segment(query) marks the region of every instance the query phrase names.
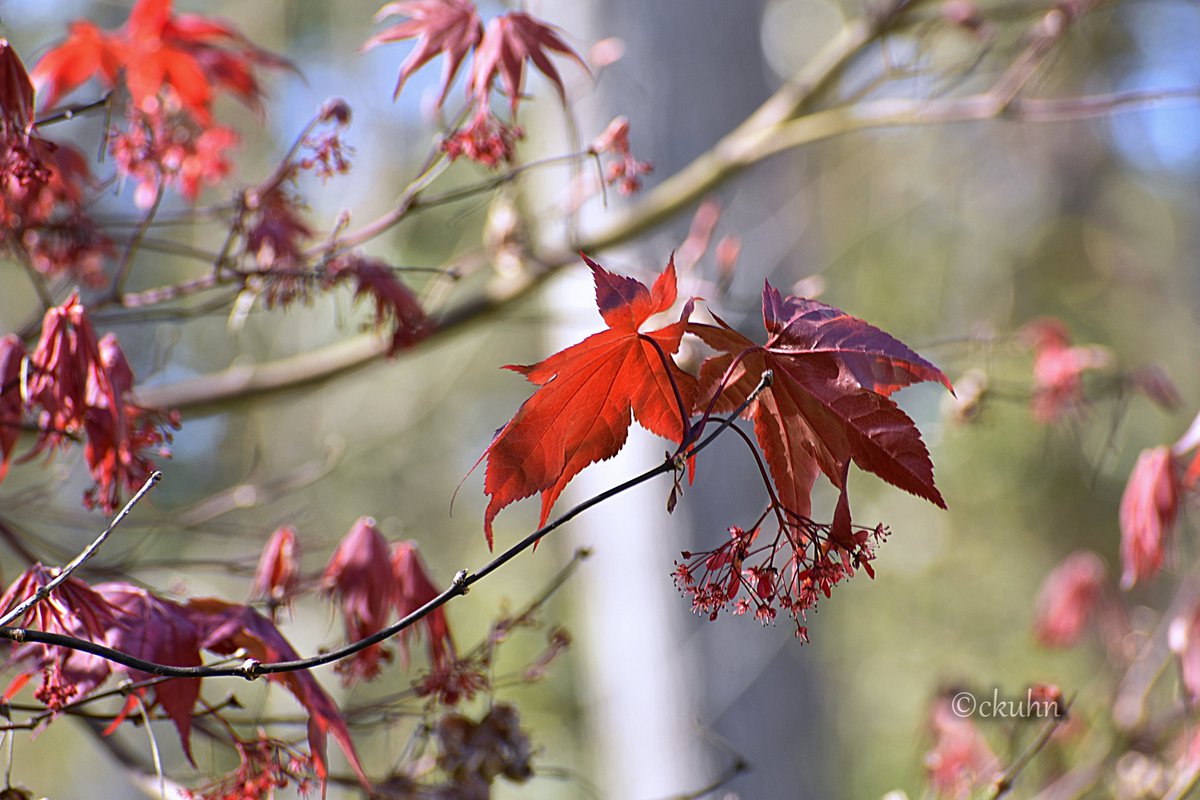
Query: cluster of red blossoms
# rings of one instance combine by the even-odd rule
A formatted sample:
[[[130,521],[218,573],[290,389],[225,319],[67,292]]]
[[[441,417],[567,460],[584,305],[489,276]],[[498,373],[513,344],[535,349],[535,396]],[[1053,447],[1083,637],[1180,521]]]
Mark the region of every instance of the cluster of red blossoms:
[[[699,553],[683,552],[674,572],[675,582],[680,592],[691,596],[693,611],[715,620],[723,610],[742,616],[752,610],[756,619],[765,624],[774,621],[780,609],[796,622],[796,637],[808,642],[807,613],[816,609],[820,597],[830,598],[834,586],[853,576],[859,568],[874,578],[871,562],[875,557],[875,547],[886,538],[888,531],[882,526],[852,530],[848,540],[839,542],[832,534],[833,526],[805,520],[800,527],[783,527],[772,541],[755,544],[761,531],[760,525],[747,530],[737,527],[729,527],[730,539],[714,550]]]
[[[72,294],[62,305],[50,308],[43,320],[41,338],[32,352],[27,354],[20,339],[11,333],[0,341],[0,479],[4,478],[22,428],[29,423],[38,436],[32,449],[22,460],[67,449],[72,442],[83,441],[85,461],[96,484],[84,494],[85,505],[111,512],[120,503],[123,491],[134,491],[148,479],[155,466],[149,454],[166,455],[171,430],[179,427],[178,414],[140,407],[131,396],[135,377],[113,333],[99,339],[77,294]]]
[[[261,734],[258,738],[248,741],[234,741],[240,764],[236,769],[195,792],[184,790],[182,795],[189,800],[265,800],[275,797],[275,790],[286,787],[294,782],[300,794],[306,796],[313,790],[311,775],[313,768],[312,758],[284,742]]]

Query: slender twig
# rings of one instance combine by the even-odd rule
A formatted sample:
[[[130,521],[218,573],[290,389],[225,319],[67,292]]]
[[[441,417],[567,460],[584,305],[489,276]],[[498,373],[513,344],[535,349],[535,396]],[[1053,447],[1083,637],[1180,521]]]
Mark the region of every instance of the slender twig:
[[[992,800],[997,800],[1011,790],[1016,779],[1032,760],[1045,746],[1055,731],[1067,720],[1074,697],[1066,701],[1061,712],[1048,719],[1032,742],[1017,757],[992,784],[991,795]]]
[[[57,109],[38,119],[34,123],[36,127],[41,127],[54,124],[58,122],[71,120],[81,114],[107,106],[112,95],[111,90],[96,100],[86,103],[80,103],[67,106]]]
[[[162,478],[162,472],[154,471],[143,485],[114,518],[105,530],[77,556],[65,566],[61,568],[56,576],[43,586],[38,588],[34,594],[0,617],[0,627],[9,625],[13,621],[21,618],[33,606],[50,596],[55,589],[63,583],[84,563],[95,555],[111,533],[126,517],[137,504]]]
[[[534,545],[551,532],[600,503],[674,469],[676,459],[667,459],[657,466],[582,502],[527,536],[474,573],[464,570],[457,573],[449,587],[422,606],[396,622],[370,636],[320,655],[291,661],[263,663],[251,658],[236,667],[183,667],[160,664],[135,657],[115,649],[76,637],[15,627],[0,627],[0,638],[20,643],[42,643],[82,651],[153,675],[190,678],[221,677],[241,677],[252,680],[262,676],[309,669],[338,661],[390,638],[415,624],[456,597],[466,594],[472,585],[482,580]],[[773,382],[773,373],[769,369],[762,374],[758,384],[731,416],[685,454],[685,459],[697,455],[733,424],[733,420]],[[3,621],[10,621],[11,613]]]
[[[135,231],[124,251],[123,255],[114,275],[110,292],[113,298],[119,300],[124,290],[125,284],[131,272],[134,259],[140,247],[141,242],[148,231],[166,194],[164,181],[161,175],[156,182],[154,201],[147,211],[142,223]]]

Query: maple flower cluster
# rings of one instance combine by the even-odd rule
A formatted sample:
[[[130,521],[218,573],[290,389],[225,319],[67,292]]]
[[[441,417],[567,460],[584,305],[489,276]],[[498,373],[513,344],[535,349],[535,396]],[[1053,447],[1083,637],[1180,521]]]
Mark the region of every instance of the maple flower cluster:
[[[805,520],[802,525],[783,528],[772,541],[756,544],[761,528],[757,526],[748,531],[738,527],[729,527],[730,539],[715,550],[700,552],[683,551],[673,574],[677,587],[683,594],[691,596],[693,611],[715,621],[723,610],[740,616],[752,611],[755,618],[764,624],[774,622],[779,609],[788,614],[796,624],[796,637],[808,642],[807,613],[815,610],[821,597],[829,598],[835,586],[854,575],[859,568],[874,578],[875,547],[887,537],[889,531],[881,525],[873,529],[860,528],[852,532],[850,540],[842,545],[831,537],[832,527]]]

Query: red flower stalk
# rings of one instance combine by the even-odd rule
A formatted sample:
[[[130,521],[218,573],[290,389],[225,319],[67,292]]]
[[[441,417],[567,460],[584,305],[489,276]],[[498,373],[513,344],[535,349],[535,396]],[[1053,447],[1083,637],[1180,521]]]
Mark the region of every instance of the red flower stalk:
[[[803,520],[777,534],[772,542],[755,544],[761,529],[729,528],[730,540],[715,550],[699,553],[683,552],[674,572],[675,585],[681,592],[692,596],[693,611],[715,620],[723,610],[742,615],[753,609],[756,619],[765,624],[774,620],[779,609],[784,611],[796,622],[796,637],[808,642],[807,612],[816,608],[821,596],[830,597],[834,587],[855,574],[860,567],[873,578],[874,547],[886,537],[888,531],[881,526],[874,529],[852,529],[846,541],[840,541],[832,526]]]
[[[275,791],[295,782],[299,793],[306,797],[312,789],[311,778],[314,768],[312,756],[303,754],[287,743],[271,738],[260,732],[257,740],[233,742],[240,761],[236,769],[195,791],[184,790],[183,796],[192,800],[268,800],[275,797]]]
[[[1038,642],[1047,647],[1070,647],[1080,639],[1086,625],[1095,613],[1103,596],[1104,583],[1108,575],[1103,562],[1094,552],[1082,550],[1071,554],[1048,574],[1042,585],[1036,604],[1034,628]]]
[[[325,592],[334,598],[341,608],[347,640],[353,642],[370,636],[387,625],[390,609],[395,601],[391,564],[385,539],[375,526],[375,519],[361,516],[346,534],[332,556],[321,578]],[[336,668],[347,684],[360,680],[371,680],[380,674],[382,661],[390,661],[391,653],[378,643],[338,662]]]
[[[1142,451],[1131,474],[1123,495],[1120,508],[1122,575],[1122,588],[1131,589],[1137,582],[1154,576],[1161,568],[1167,543],[1177,518],[1182,487],[1172,453],[1168,447],[1161,446]]]
[[[653,169],[653,162],[637,160],[632,154],[629,141],[629,121],[627,117],[617,116],[608,126],[589,146],[589,152],[596,155],[607,153],[614,154],[618,158],[608,164],[604,172],[604,181],[609,185],[617,184],[621,194],[627,195],[633,194],[641,188],[641,176],[650,173]],[[681,264],[685,263],[681,252],[679,260]]]
[[[299,544],[295,529],[290,526],[282,526],[273,533],[264,547],[259,560],[251,593],[252,598],[266,601],[273,609],[281,605],[291,606],[291,601],[298,593],[300,578],[300,561]]]

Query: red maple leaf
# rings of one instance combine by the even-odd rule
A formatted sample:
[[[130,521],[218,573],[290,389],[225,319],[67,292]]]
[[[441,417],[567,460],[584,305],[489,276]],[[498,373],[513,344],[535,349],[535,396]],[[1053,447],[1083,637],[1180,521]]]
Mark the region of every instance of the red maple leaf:
[[[152,662],[176,666],[197,666],[201,664],[198,630],[188,617],[184,607],[156,596],[131,584],[118,582],[98,585],[96,589],[116,611],[105,641],[109,646],[123,653]],[[155,684],[153,688],[156,702],[175,724],[185,753],[194,766],[190,746],[190,736],[194,707],[200,691],[200,680],[179,678]],[[134,682],[150,679],[153,675],[117,665],[114,669],[124,670]],[[119,716],[112,728],[123,718]]]
[[[678,296],[673,258],[650,289],[635,279],[614,275],[584,255],[595,279],[597,305],[608,328],[532,366],[506,365],[540,387],[498,433],[480,460],[486,459],[485,492],[491,498],[484,518],[489,547],[493,543],[492,523],[498,512],[514,501],[542,492],[541,524],[546,522],[553,504],[569,481],[589,464],[615,456],[625,443],[632,415],[647,430],[678,443],[683,441],[696,388],[695,379],[680,369],[671,358],[678,350],[693,305],[688,301],[679,321],[645,334],[638,330],[652,315],[669,310]]]
[[[401,65],[394,97],[398,97],[408,77],[439,54],[444,55],[442,85],[437,105],[442,105],[467,53],[480,41],[483,30],[475,5],[471,0],[411,0],[407,2],[395,2],[385,5],[376,15],[376,21],[395,16],[408,16],[408,20],[395,25],[370,38],[363,47],[364,52],[379,45],[416,37],[416,46]]]
[[[189,618],[198,627],[202,647],[216,654],[228,656],[243,653],[261,662],[291,661],[298,660],[299,656],[273,622],[247,606],[229,603],[215,598],[191,599],[186,606]],[[308,670],[268,674],[267,680],[284,685],[309,712],[308,737],[310,750],[318,777],[324,782],[328,773],[326,757],[326,736],[331,733],[341,747],[350,765],[364,787],[370,788],[371,784],[356,753],[347,724],[334,702]]]
[[[74,22],[67,41],[47,53],[33,70],[32,78],[41,88],[45,105],[53,105],[60,97],[94,76],[107,86],[114,86],[121,70],[135,106],[147,111],[157,107],[155,100],[164,88],[170,89],[180,106],[204,127],[211,123],[210,109],[215,86],[229,90],[250,106],[256,108],[261,91],[253,70],[254,66],[291,67],[290,63],[255,46],[229,24],[197,15],[173,16],[171,0],[137,0],[124,30],[108,34],[89,22]]]
[[[487,97],[497,76],[501,78],[509,98],[512,112],[515,116],[522,95],[525,73],[525,61],[529,61],[551,81],[565,104],[565,91],[562,80],[547,51],[553,51],[572,59],[587,71],[587,66],[575,51],[566,44],[554,28],[521,11],[516,11],[491,19],[476,50],[468,80],[468,92],[476,97],[479,106],[488,106]]]
[[[60,98],[92,77],[96,77],[108,88],[115,84],[118,72],[123,62],[123,56],[115,41],[93,23],[81,20],[71,24],[67,40],[45,54],[34,68],[31,76],[38,88],[45,106],[52,107]]]
[[[774,370],[774,383],[747,408],[783,508],[797,517],[807,517],[811,511],[810,494],[817,475],[822,472],[842,491],[834,517],[833,541],[849,541],[850,519],[844,481],[851,461],[896,486],[944,507],[944,501],[934,483],[932,463],[913,421],[888,398],[893,391],[919,381],[937,381],[951,388],[945,375],[893,337],[840,310],[812,300],[782,295],[767,283],[763,297],[764,322],[769,338],[761,347],[717,319],[721,327],[692,323],[687,329],[723,354],[707,359],[701,367],[699,410],[730,411],[746,400],[767,369]]]

